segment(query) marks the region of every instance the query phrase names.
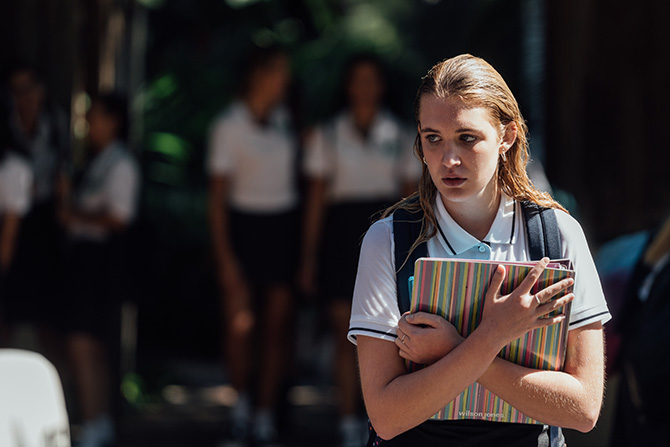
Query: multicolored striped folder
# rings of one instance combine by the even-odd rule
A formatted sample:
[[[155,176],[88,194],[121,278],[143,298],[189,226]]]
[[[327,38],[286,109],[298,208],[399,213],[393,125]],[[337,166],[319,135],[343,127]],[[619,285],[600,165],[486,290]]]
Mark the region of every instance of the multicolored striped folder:
[[[443,316],[453,324],[462,336],[467,336],[476,328],[481,319],[485,294],[496,267],[501,262],[429,258],[421,258],[416,261],[410,312],[423,311]],[[536,329],[509,344],[499,353],[500,357],[531,368],[547,370],[563,370],[567,342],[568,322],[567,318],[560,323],[543,328]],[[482,386],[475,382],[444,408],[431,418],[436,420],[471,419],[505,422],[535,424],[540,423],[528,417]],[[575,277],[568,261],[552,261],[531,291],[536,292],[566,277]],[[501,289],[503,294],[510,293],[526,276],[534,264],[502,262],[506,268],[507,274]],[[569,317],[570,308],[569,304],[549,314],[553,316],[564,312]],[[409,363],[408,367],[413,371],[423,366]],[[555,299],[569,292],[570,288],[551,298]]]

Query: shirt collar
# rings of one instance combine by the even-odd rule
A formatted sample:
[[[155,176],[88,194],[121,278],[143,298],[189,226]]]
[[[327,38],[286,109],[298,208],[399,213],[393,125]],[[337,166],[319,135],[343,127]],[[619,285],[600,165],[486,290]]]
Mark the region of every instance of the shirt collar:
[[[437,218],[438,224],[444,236],[444,239],[438,230],[438,237],[447,252],[455,255],[459,255],[478,245],[482,242],[470,234],[456,223],[450,215],[439,198],[439,194],[436,200]],[[516,202],[511,198],[503,194],[501,198],[498,210],[496,216],[487,236],[482,240],[488,244],[513,244],[516,239]]]

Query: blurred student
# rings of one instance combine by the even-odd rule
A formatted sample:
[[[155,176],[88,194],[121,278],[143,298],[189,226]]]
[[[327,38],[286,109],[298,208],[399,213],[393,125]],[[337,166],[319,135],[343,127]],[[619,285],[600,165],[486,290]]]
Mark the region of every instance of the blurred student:
[[[89,157],[85,167],[69,193],[65,193],[60,219],[67,233],[67,240],[64,320],[68,348],[83,425],[80,447],[100,447],[113,445],[115,436],[111,412],[111,372],[109,354],[110,339],[117,331],[119,308],[119,273],[125,266],[120,247],[124,233],[135,218],[139,187],[139,169],[125,142],[127,131],[127,103],[121,95],[105,94],[94,98],[88,116],[89,131],[88,138]]]
[[[346,339],[361,239],[370,224],[372,216],[401,197],[414,191],[421,172],[413,157],[411,136],[397,118],[384,107],[384,99],[386,79],[380,62],[372,55],[359,55],[350,60],[344,74],[346,106],[333,119],[317,128],[307,143],[304,169],[310,181],[308,187],[300,278],[303,289],[309,294],[317,292],[327,300],[332,327],[335,334],[335,355],[334,362],[336,382],[339,388],[340,428],[343,447],[361,445],[361,424],[357,415],[361,403],[356,366],[354,349]]]
[[[620,315],[625,316],[617,322],[621,340],[618,358],[620,374],[615,416],[610,444],[614,447],[621,447],[630,445],[661,446],[668,445],[667,430],[667,421],[664,415],[665,404],[670,398],[670,392],[666,386],[667,379],[670,374],[670,361],[666,354],[670,349],[670,330],[667,325],[670,314],[670,218],[666,218],[659,227],[651,231],[643,252],[634,269],[626,287],[627,291]]]
[[[8,329],[5,325],[6,312],[14,297],[6,292],[6,288],[14,258],[21,225],[21,221],[29,209],[31,200],[32,182],[32,171],[27,158],[16,149],[12,143],[6,119],[0,118],[0,343],[4,343],[9,335]]]
[[[212,128],[207,168],[210,179],[209,202],[209,218],[224,318],[223,349],[232,384],[239,393],[237,404],[233,409],[229,437],[236,441],[245,441],[250,433],[257,445],[269,445],[278,439],[274,411],[280,386],[284,378],[289,339],[287,335],[294,304],[292,286],[295,277],[296,225],[296,208],[298,200],[294,171],[296,144],[287,111],[282,104],[289,80],[289,58],[280,48],[255,48],[249,55],[242,74],[239,96],[215,121]],[[259,358],[255,359],[254,336],[259,340]],[[257,408],[252,422],[252,399]],[[259,367],[253,369],[255,360]],[[256,375],[257,382],[250,381]]]
[[[31,185],[31,206],[29,212],[23,217],[20,235],[16,243],[11,279],[8,285],[8,294],[22,298],[13,302],[8,317],[12,323],[39,322],[42,341],[49,352],[52,348],[50,337],[45,330],[46,324],[51,322],[52,304],[59,301],[58,286],[61,270],[60,254],[61,236],[56,218],[58,183],[69,153],[69,137],[66,114],[50,100],[45,82],[36,68],[27,64],[17,64],[10,69],[5,80],[7,89],[9,106],[8,124],[15,149],[25,153],[33,174],[33,181]]]

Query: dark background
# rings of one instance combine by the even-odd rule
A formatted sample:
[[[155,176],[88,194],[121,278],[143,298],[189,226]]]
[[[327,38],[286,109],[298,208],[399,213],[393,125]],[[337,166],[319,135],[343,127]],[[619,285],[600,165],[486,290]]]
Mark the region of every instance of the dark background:
[[[16,59],[27,60],[42,69],[53,101],[71,113],[75,145],[80,144],[76,124],[82,118],[81,105],[86,93],[115,88],[127,93],[132,101],[132,146],[141,162],[144,180],[140,218],[135,230],[139,345],[137,369],[146,395],[177,380],[173,365],[183,359],[217,362],[219,347],[219,310],[211,260],[206,214],[205,148],[209,123],[233,96],[238,61],[249,44],[279,41],[290,49],[295,78],[291,98],[298,122],[307,128],[333,111],[341,65],[349,54],[364,50],[378,53],[390,70],[391,106],[410,123],[412,119],[411,102],[420,77],[437,61],[466,51],[485,58],[501,73],[516,94],[530,127],[532,156],[542,162],[557,195],[580,220],[594,250],[611,238],[656,226],[670,211],[668,124],[670,120],[670,30],[670,2],[647,0],[465,0],[289,0],[13,0],[0,4],[0,65],[8,66]]]

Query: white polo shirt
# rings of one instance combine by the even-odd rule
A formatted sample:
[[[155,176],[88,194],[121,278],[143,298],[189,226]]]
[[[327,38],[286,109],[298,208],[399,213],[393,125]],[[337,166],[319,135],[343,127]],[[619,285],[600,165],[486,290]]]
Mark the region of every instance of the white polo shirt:
[[[330,180],[329,197],[331,203],[352,200],[374,200],[394,198],[399,195],[402,184],[407,181],[418,181],[421,174],[421,164],[413,155],[413,136],[389,112],[383,111],[376,116],[367,139],[363,138],[355,127],[352,117],[348,112],[338,116],[331,122],[317,128],[307,143],[304,170],[307,175],[314,178],[326,178]]]
[[[224,176],[230,179],[230,204],[239,211],[256,212],[280,212],[292,209],[297,203],[297,193],[294,182],[295,140],[290,130],[288,113],[284,108],[278,107],[270,114],[268,126],[260,126],[253,118],[246,104],[241,100],[229,106],[215,121],[210,134],[209,151],[207,161],[207,171],[210,176]]]
[[[0,216],[7,212],[10,212],[22,216],[26,214],[30,206],[32,193],[33,175],[29,162],[9,151],[0,162]]]
[[[362,335],[394,341],[400,314],[397,303],[396,284],[396,269],[394,255],[393,224],[392,216],[373,223],[363,241],[354,293],[348,338],[355,344],[357,335]],[[446,242],[439,234],[427,241],[428,255],[432,257],[529,262],[527,235],[521,205],[508,197],[502,196],[498,211],[488,235],[481,241],[469,234],[454,221],[446,210],[441,200],[437,199],[435,207],[439,224],[446,237]],[[569,323],[570,330],[598,321],[605,323],[611,318],[605,299],[598,274],[581,227],[575,219],[563,211],[555,210],[562,244],[563,257],[571,260],[575,270],[574,298]]]
[[[129,223],[134,219],[139,195],[140,177],[139,169],[136,162],[123,144],[115,141],[95,157],[85,171],[81,182],[74,194],[73,205],[76,210],[88,214],[109,213],[121,222]],[[101,227],[89,224],[76,223],[67,228],[70,234],[79,238],[100,241],[108,237],[108,231]]]

